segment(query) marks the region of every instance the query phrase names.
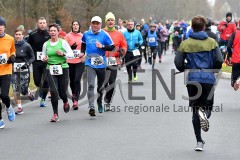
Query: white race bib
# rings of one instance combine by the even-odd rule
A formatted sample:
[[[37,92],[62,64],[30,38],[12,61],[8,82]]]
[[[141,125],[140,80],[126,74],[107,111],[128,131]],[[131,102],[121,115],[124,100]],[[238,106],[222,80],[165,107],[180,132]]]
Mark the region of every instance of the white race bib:
[[[37,60],[42,60],[42,52],[37,52]]]
[[[1,54],[0,55],[0,66],[2,64],[6,64],[8,59],[7,58],[7,54],[5,53]]]
[[[62,75],[63,73],[62,66],[60,65],[51,65],[49,66],[50,74],[53,75]]]
[[[142,49],[145,49],[145,46],[141,46]]]
[[[78,58],[80,54],[80,50],[73,50],[74,58]]]
[[[140,51],[138,49],[134,49],[136,50],[133,50],[133,55],[136,56],[140,56]]]
[[[151,43],[154,43],[156,41],[154,37],[151,37],[147,40]]]
[[[100,57],[92,57],[91,60],[91,65],[94,65],[95,66],[104,64],[103,57],[99,56]]]
[[[107,62],[108,66],[118,65],[117,64],[117,62],[115,57],[107,57]]]
[[[29,70],[27,69],[21,69],[21,67],[26,63],[14,63],[13,67],[13,71],[16,72],[26,72]]]

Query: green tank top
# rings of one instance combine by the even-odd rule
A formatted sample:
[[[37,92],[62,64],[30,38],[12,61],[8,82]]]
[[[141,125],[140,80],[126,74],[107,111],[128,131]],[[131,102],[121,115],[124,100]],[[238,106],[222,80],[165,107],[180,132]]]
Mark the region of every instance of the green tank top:
[[[46,48],[46,53],[48,57],[47,68],[48,69],[49,69],[49,65],[61,65],[63,69],[64,68],[68,68],[69,67],[66,61],[66,58],[62,56],[59,56],[56,52],[56,50],[61,50],[59,51],[65,52],[64,48],[62,46],[62,40],[63,39],[59,38],[57,45],[53,46],[50,45],[50,40],[47,41]]]

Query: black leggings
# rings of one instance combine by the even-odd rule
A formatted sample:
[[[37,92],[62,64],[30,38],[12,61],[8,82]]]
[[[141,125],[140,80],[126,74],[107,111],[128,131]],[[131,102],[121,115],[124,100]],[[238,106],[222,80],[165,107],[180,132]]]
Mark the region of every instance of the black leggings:
[[[68,68],[63,68],[63,74],[61,75],[50,75],[49,69],[48,71],[47,69],[48,77],[48,82],[50,89],[51,97],[51,101],[54,114],[58,114],[58,97],[59,97],[63,100],[63,104],[64,103],[68,102],[67,96],[68,78],[69,73]]]
[[[134,52],[130,52],[128,50],[125,56],[125,62],[129,78],[129,80],[132,80],[132,71],[134,75],[135,78],[137,70],[138,66],[137,62],[137,58],[139,58],[138,56],[134,56],[133,53]],[[133,67],[133,71],[132,69]]]
[[[233,86],[236,81],[240,76],[240,63],[233,63],[232,66],[231,83],[232,88]]]
[[[108,81],[105,85],[105,89],[109,89],[107,87],[111,88],[106,94],[104,99],[105,103],[111,103],[112,101],[112,100],[114,93],[115,87],[115,83],[117,75],[117,69],[113,69],[107,68],[106,71],[106,75],[108,75],[109,73],[107,72],[110,72],[110,74]]]
[[[11,107],[10,106],[10,102],[9,91],[11,79],[11,75],[1,75],[0,78],[0,88],[1,90],[0,97],[7,108]],[[0,105],[0,121],[2,118],[2,105]]]
[[[209,110],[211,111],[213,106],[214,98],[214,94],[208,99],[209,94],[210,94],[213,87],[213,84],[202,83],[198,83],[201,85],[202,89],[202,93],[201,93],[200,97],[194,100],[189,100],[189,106],[192,107],[193,111],[192,121],[195,134],[197,142],[202,142],[201,134],[201,130],[199,117],[197,112],[198,112],[199,107],[201,107],[205,110]],[[193,97],[197,95],[198,91],[197,87],[194,85],[187,85],[187,88],[189,97]]]
[[[74,64],[68,63],[69,67],[69,74],[70,86],[72,93],[73,96],[74,94],[73,100],[77,101],[79,100],[79,96],[81,91],[81,78],[83,74],[85,68],[85,64],[83,63],[78,63]]]
[[[49,87],[47,81],[46,67],[46,63],[44,63],[40,61],[36,61],[32,63],[33,67],[33,77],[35,85],[40,88],[40,97],[45,100],[46,97],[48,92]]]

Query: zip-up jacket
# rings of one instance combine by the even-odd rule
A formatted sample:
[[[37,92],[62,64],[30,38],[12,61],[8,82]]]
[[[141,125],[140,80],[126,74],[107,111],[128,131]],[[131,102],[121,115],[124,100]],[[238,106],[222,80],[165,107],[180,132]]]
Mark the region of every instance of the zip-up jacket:
[[[177,54],[174,61],[177,69],[182,72],[186,69],[196,69],[196,71],[191,70],[188,74],[188,81],[194,81],[199,83],[203,83],[214,84],[216,80],[215,76],[213,71],[207,69],[221,69],[223,61],[223,58],[216,41],[208,36],[205,31],[200,31],[202,32],[194,32],[191,36],[190,34],[190,38],[182,42],[179,47],[178,50]],[[185,62],[185,58],[187,62],[186,64]]]

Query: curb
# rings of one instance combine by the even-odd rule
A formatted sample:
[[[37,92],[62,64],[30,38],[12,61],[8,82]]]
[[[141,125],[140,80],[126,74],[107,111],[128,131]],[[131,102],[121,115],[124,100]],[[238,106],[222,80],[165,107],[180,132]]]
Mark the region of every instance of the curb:
[[[224,79],[231,79],[231,73],[223,72],[222,71],[221,78]]]

